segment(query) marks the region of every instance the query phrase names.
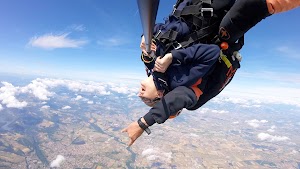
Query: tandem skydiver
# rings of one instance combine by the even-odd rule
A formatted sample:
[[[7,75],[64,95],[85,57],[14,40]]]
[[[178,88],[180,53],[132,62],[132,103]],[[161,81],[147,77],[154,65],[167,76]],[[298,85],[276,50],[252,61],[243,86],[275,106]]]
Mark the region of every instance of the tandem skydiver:
[[[149,134],[151,129],[147,128],[155,123],[162,124],[168,119],[175,117],[180,113],[183,108],[190,110],[196,110],[212,98],[219,94],[231,81],[235,73],[240,66],[241,57],[238,51],[244,46],[244,34],[263,19],[273,14],[286,11],[294,8],[300,5],[300,1],[296,0],[291,1],[271,0],[214,0],[213,3],[209,0],[180,0],[175,4],[173,12],[169,16],[165,23],[156,24],[154,28],[154,40],[151,49],[156,52],[156,56],[165,56],[163,57],[158,57],[150,62],[145,51],[144,39],[142,38],[141,46],[142,52],[142,59],[147,67],[149,74],[148,78],[141,82],[139,96],[145,104],[152,107],[147,114],[132,123],[122,131],[127,132],[130,139],[129,146],[145,131]],[[156,76],[155,72],[163,72],[164,76]]]

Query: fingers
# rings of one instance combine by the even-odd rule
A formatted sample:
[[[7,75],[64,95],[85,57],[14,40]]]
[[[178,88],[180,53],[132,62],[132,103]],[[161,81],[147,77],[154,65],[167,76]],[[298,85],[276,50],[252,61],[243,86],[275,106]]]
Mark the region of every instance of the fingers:
[[[131,137],[128,133],[130,140],[128,144],[128,146],[130,146],[134,143],[136,139],[133,139],[132,136]],[[121,130],[122,134],[124,132],[128,132],[128,129],[127,128],[123,128],[125,129]]]
[[[151,51],[156,51],[157,47],[153,42],[151,45]]]
[[[127,128],[125,128],[121,130],[122,134],[124,132],[127,132]]]
[[[130,139],[128,146],[131,146],[134,142],[135,140],[134,139]]]
[[[166,70],[166,69],[161,58],[159,57],[158,56],[155,62],[154,69],[153,70],[155,71],[164,73]]]
[[[161,72],[161,69],[159,65],[155,64],[153,70],[153,71],[160,72]]]
[[[130,140],[128,144],[128,146],[131,146],[134,142],[134,141],[129,135]],[[127,128],[125,128],[121,130],[122,133],[127,132],[128,132]]]
[[[141,42],[140,47],[142,51],[145,55],[149,55],[148,54],[146,50],[146,46],[144,42]],[[153,42],[151,45],[150,51],[151,50],[152,51],[156,51],[157,47]]]
[[[155,63],[155,67],[158,69],[162,69],[164,67],[162,65],[156,62]]]
[[[141,43],[140,47],[143,53],[143,54],[147,56],[148,55],[146,51],[145,44],[143,43]]]

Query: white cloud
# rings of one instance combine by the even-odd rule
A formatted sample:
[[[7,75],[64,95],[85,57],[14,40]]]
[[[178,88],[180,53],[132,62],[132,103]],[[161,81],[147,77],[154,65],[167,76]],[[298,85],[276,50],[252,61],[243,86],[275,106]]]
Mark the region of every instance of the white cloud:
[[[227,102],[238,104],[243,107],[250,108],[256,107],[259,108],[263,104],[282,104],[291,105],[295,106],[300,107],[300,101],[299,103],[300,95],[300,74],[298,73],[280,76],[276,73],[260,72],[260,74],[250,75],[255,77],[247,78],[251,80],[252,86],[246,86],[249,85],[242,82],[248,79],[242,75],[241,71],[237,77],[236,82],[229,85],[216,97],[212,99],[213,102],[223,104]],[[262,81],[256,79],[263,79],[264,81],[269,80],[265,83],[270,84],[268,86],[255,81]],[[293,82],[286,80],[281,79],[283,78],[287,78],[294,81]],[[273,84],[278,84],[278,86],[271,85],[273,81]],[[283,84],[284,81],[287,84]],[[249,87],[252,90],[248,90]]]
[[[106,90],[106,85],[100,83],[90,82],[86,84],[86,83],[79,82],[75,81],[65,81],[65,82],[70,90],[78,92],[78,91],[92,93],[99,93],[101,95],[110,95],[110,92]]]
[[[42,109],[49,109],[51,107],[47,105],[45,105],[40,108]]]
[[[296,59],[300,59],[300,51],[298,51],[294,50],[299,48],[293,47],[285,46],[281,46],[275,49],[278,50],[276,51],[283,53],[279,55],[281,55],[285,57],[288,57]]]
[[[64,110],[69,109],[72,107],[68,106],[65,106],[61,108]]]
[[[3,107],[0,103],[0,111],[3,110]]]
[[[78,95],[75,99],[75,100],[79,100],[83,98],[81,95]]]
[[[70,28],[73,30],[83,32],[81,31],[86,31],[86,27],[83,26],[85,25],[79,25],[73,24],[75,25],[71,25]]]
[[[229,113],[229,111],[223,110],[212,110],[212,113],[223,114]]]
[[[28,103],[25,101],[21,101],[23,102],[18,101],[14,96],[9,96],[11,97],[6,98],[1,102],[4,104],[6,104],[6,107],[11,108],[17,108],[21,109],[27,106]]]
[[[51,162],[50,167],[60,167],[60,165],[61,165],[64,160],[65,162],[65,158],[61,155],[57,155],[56,159]]]
[[[277,127],[274,125],[272,126],[271,127],[271,128],[266,131],[270,132],[275,132],[275,130],[273,130]]]
[[[290,140],[288,137],[284,136],[274,136],[267,133],[259,133],[258,136],[259,139],[263,141],[277,142],[281,141],[285,141]]]
[[[84,98],[83,97],[82,101],[86,102],[90,100],[86,98]]]
[[[110,90],[114,91],[118,93],[124,94],[128,94],[128,97],[135,96],[137,96],[138,88],[130,88],[127,86],[120,86],[122,85],[117,86],[116,84],[109,84],[111,85]]]
[[[146,158],[149,161],[157,161],[159,160],[165,162],[170,162],[172,158],[172,152],[166,153],[160,151],[160,149],[157,149],[149,148],[147,149],[142,152],[142,156]]]
[[[38,37],[36,36],[30,39],[30,40],[28,44],[34,47],[37,47],[45,49],[66,48],[78,48],[86,44],[88,42],[84,40],[78,40],[69,38],[68,35],[70,34],[66,33],[60,35],[46,34]]]
[[[127,87],[111,87],[110,89],[119,93],[122,93],[127,94],[129,92]]]
[[[235,122],[232,123],[234,124],[239,124],[239,121],[235,121]]]
[[[202,113],[209,113],[224,114],[229,113],[229,111],[223,110],[217,110],[206,108],[201,108],[200,111]]]
[[[49,78],[42,79],[38,78],[34,80],[31,83],[24,87],[20,89],[23,93],[32,93],[33,95],[41,100],[49,100],[49,97],[53,96],[55,93],[48,90],[57,87],[66,87],[70,90],[76,92],[80,92],[97,93],[101,95],[109,95],[110,93],[111,92],[107,91],[106,87],[104,84],[91,82],[87,83],[85,82],[73,81],[69,80],[53,79],[47,79]],[[74,99],[83,99],[83,97],[79,95]]]
[[[266,123],[269,121],[265,120],[260,120],[260,121],[256,119],[251,120],[245,121],[247,124],[255,128],[260,127],[258,126],[262,123]]]
[[[250,108],[254,108],[252,107],[258,108],[262,106],[260,105],[241,105],[241,107]]]
[[[87,104],[93,104],[95,102],[91,101],[88,101]]]
[[[0,100],[2,100],[2,104],[4,104],[9,108],[17,108],[21,109],[27,106],[28,103],[25,101],[20,101],[17,99],[16,99],[15,95],[18,95],[20,93],[19,88],[20,87],[15,87],[11,84],[6,82],[2,82],[3,85],[5,85],[0,88]]]
[[[190,136],[193,137],[200,137],[200,136],[194,133],[190,133]]]
[[[130,99],[130,97],[137,97],[137,92],[135,92],[139,90],[136,90],[136,91],[129,94],[128,95],[127,97]]]
[[[49,100],[49,98],[48,97],[53,95],[55,93],[50,92],[47,90],[49,86],[42,81],[42,79],[37,79],[35,80],[34,80],[29,84],[25,87],[21,89],[23,93],[32,93],[33,95],[41,100]]]
[[[113,47],[120,46],[126,43],[126,41],[124,39],[112,37],[111,38],[107,38],[100,40],[97,41],[97,44],[101,46],[108,47]]]

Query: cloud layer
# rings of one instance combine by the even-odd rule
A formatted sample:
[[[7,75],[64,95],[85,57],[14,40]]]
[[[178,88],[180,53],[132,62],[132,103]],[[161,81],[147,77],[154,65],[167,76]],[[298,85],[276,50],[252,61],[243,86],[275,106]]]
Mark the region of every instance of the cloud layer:
[[[33,80],[27,85],[23,87],[14,86],[10,83],[6,82],[1,82],[2,86],[0,89],[0,100],[1,104],[0,110],[4,108],[3,106],[10,108],[17,108],[21,109],[29,105],[26,101],[18,100],[18,96],[22,94],[29,94],[42,101],[46,101],[57,94],[53,90],[53,88],[60,87],[65,87],[74,92],[79,92],[95,94],[100,95],[110,95],[114,92],[127,95],[129,97],[136,97],[136,93],[138,89],[134,87],[130,87],[125,84],[120,85],[116,84],[104,83],[89,82],[83,81],[77,81],[57,79],[51,79],[47,78],[43,79],[38,78]],[[80,95],[78,95],[73,99],[77,101],[80,100],[86,101],[88,105],[89,104],[94,104],[94,102],[90,100],[85,99]],[[41,109],[45,109],[50,108],[47,106],[42,106]],[[61,109],[67,109],[71,108],[70,106],[66,106]]]

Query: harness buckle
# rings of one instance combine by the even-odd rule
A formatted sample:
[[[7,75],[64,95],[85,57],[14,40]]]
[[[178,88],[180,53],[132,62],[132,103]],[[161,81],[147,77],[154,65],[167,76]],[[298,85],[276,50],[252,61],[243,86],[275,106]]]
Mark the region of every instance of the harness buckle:
[[[173,8],[172,15],[174,15],[174,13],[176,10],[176,5],[173,5]]]
[[[177,50],[183,47],[182,46],[180,43],[176,42],[175,41],[172,45],[175,50]]]
[[[154,37],[156,39],[157,39],[159,35],[160,35],[162,31],[160,29]]]
[[[213,15],[213,8],[201,8],[201,16],[204,16],[204,13],[209,12],[210,12],[210,16],[212,17]]]

